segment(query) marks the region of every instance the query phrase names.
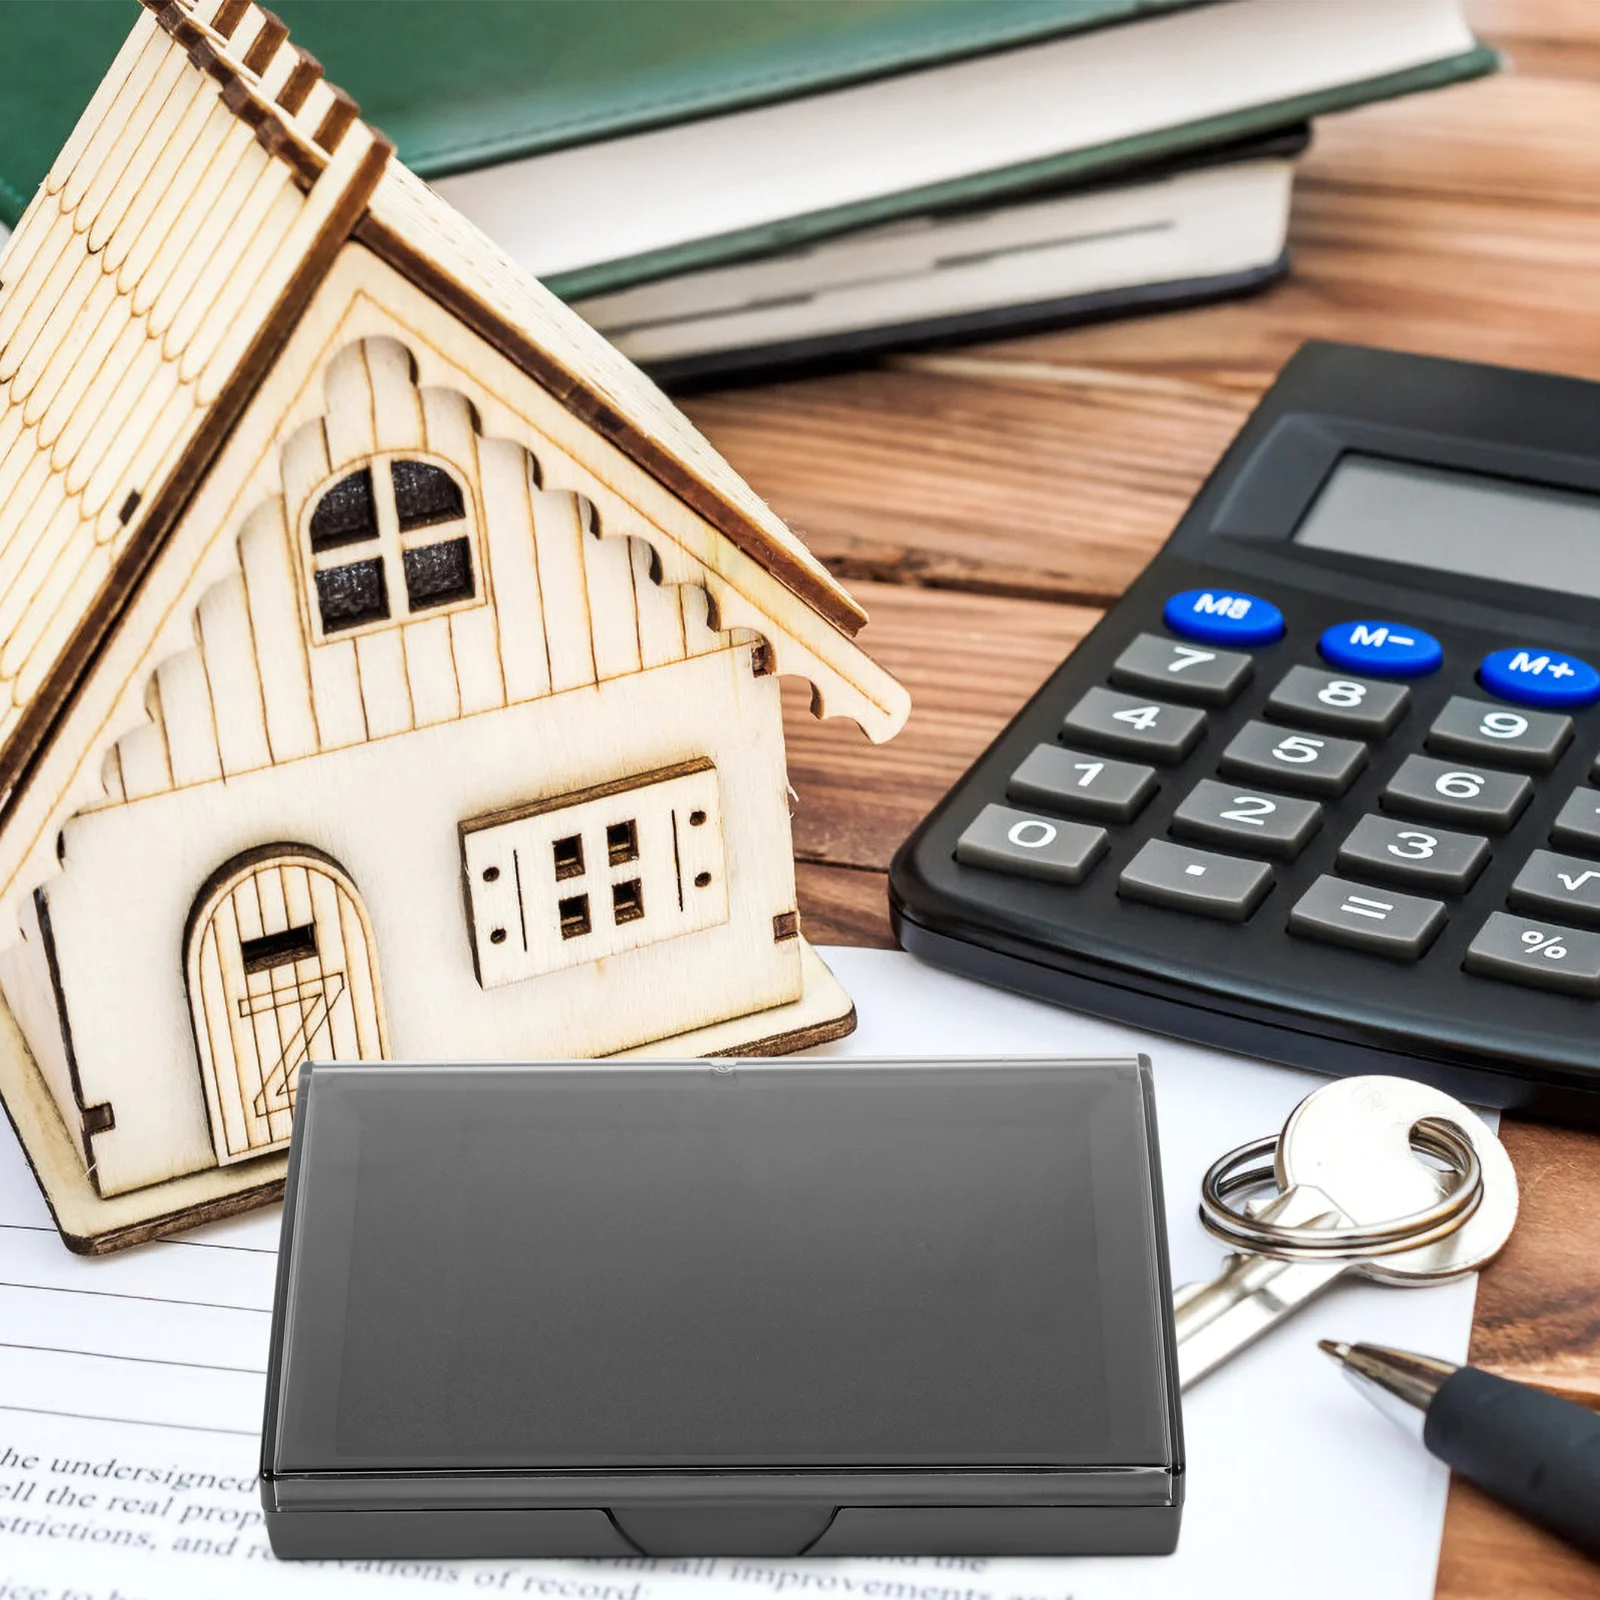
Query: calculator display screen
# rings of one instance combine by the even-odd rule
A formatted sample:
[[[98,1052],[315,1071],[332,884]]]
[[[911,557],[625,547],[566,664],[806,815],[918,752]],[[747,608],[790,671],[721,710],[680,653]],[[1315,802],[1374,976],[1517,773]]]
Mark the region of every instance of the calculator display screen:
[[[1600,599],[1600,497],[1349,453],[1340,461],[1292,537],[1306,546]]]

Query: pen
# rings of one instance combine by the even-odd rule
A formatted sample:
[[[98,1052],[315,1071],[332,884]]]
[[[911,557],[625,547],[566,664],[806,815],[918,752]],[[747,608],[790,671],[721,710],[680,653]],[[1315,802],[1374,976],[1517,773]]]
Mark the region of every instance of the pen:
[[[1426,1449],[1488,1494],[1588,1554],[1600,1558],[1600,1416],[1584,1407],[1479,1369],[1381,1346],[1321,1340],[1318,1347],[1338,1361],[1355,1387],[1402,1427],[1419,1435]]]

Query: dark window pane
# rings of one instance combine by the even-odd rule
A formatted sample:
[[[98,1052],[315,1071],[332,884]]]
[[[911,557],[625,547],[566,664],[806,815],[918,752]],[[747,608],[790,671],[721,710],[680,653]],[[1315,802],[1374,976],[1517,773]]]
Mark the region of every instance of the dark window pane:
[[[363,469],[339,481],[323,495],[312,515],[310,529],[311,547],[318,551],[374,537],[377,529],[370,469]]]
[[[329,633],[388,618],[389,609],[382,559],[371,559],[330,568],[316,572],[317,596],[324,632]]]
[[[416,611],[469,598],[474,592],[469,540],[462,538],[406,550],[403,555],[405,579],[410,609]]]
[[[465,514],[462,491],[449,474],[437,467],[416,460],[401,460],[393,463],[391,471],[400,528],[406,530],[442,522],[462,519]]]
[[[591,922],[588,896],[581,894],[576,896],[558,900],[558,914],[562,938],[567,939],[585,936],[591,931]]]

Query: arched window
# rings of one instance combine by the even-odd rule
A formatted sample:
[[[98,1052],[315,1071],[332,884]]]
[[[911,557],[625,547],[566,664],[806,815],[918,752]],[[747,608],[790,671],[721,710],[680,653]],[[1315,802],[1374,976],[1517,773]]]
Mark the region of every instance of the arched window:
[[[323,490],[312,505],[307,528],[315,600],[323,638],[472,602],[478,597],[474,529],[468,499],[457,479],[443,467],[422,459],[384,457],[341,478]]]

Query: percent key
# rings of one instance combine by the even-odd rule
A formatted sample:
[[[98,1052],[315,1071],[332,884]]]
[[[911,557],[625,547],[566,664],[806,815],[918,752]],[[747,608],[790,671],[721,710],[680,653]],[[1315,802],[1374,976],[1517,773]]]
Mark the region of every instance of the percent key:
[[[1600,997],[1600,935],[1538,922],[1498,912],[1489,917],[1469,948],[1464,962],[1468,970],[1513,983],[1540,987],[1589,997]]]

